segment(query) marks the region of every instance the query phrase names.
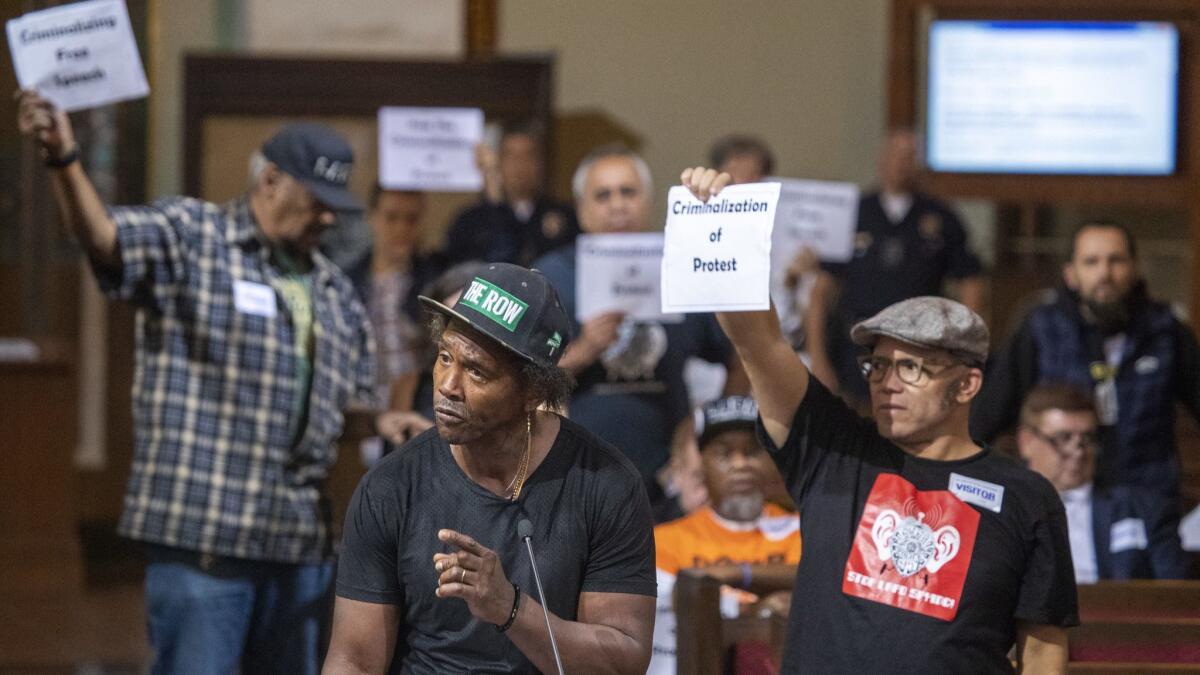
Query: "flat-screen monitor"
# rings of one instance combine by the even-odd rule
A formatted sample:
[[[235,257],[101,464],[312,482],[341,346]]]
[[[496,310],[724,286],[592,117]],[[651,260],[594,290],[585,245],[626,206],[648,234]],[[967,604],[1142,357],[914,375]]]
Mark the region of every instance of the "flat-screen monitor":
[[[926,125],[926,166],[936,172],[1127,175],[1166,175],[1175,172],[1179,45],[1178,28],[1166,22],[1081,22],[936,20],[929,26]]]

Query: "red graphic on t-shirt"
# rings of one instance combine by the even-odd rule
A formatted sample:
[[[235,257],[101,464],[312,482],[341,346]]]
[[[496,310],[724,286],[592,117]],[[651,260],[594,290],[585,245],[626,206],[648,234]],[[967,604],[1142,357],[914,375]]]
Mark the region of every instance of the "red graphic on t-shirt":
[[[897,474],[880,474],[868,497],[845,569],[843,593],[948,621],[956,616],[972,554],[979,522],[979,513],[946,490],[921,491]]]

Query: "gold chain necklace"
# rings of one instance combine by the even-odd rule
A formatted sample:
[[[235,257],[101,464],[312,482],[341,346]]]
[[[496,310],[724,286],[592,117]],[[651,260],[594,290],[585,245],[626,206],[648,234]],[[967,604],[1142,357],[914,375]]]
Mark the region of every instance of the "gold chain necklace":
[[[518,471],[506,489],[506,492],[510,493],[509,501],[517,501],[525,480],[531,455],[532,436],[531,432],[532,418],[532,411],[527,417],[527,445],[520,464]]]

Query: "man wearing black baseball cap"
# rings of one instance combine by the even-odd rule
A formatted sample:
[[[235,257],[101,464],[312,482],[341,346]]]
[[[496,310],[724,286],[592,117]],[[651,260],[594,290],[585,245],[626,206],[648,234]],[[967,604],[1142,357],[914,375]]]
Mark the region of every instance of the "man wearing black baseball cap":
[[[676,671],[676,623],[673,605],[673,588],[681,568],[708,568],[708,574],[741,591],[723,590],[722,613],[729,617],[737,616],[739,608],[747,611],[776,606],[786,609],[786,598],[775,597],[762,606],[758,597],[747,591],[757,580],[783,586],[794,576],[794,565],[801,559],[800,517],[766,500],[769,484],[776,471],[765,448],[754,433],[758,410],[753,398],[731,395],[703,405],[695,411],[695,430],[709,504],[687,515],[655,527],[656,563],[659,587],[653,658],[648,672],[653,675],[673,675]]]
[[[310,123],[285,127],[261,148],[266,161],[248,194],[223,206],[179,196],[144,206],[106,207],[84,171],[68,117],[33,90],[18,92],[19,129],[39,143],[63,218],[88,255],[99,285],[109,296],[127,301],[138,311],[134,385],[135,451],[118,533],[146,544],[146,607],[155,672],[316,673],[333,574],[331,525],[322,489],[342,431],[342,409],[352,398],[369,401],[374,396],[373,357],[366,314],[347,278],[314,249],[321,231],[335,224],[334,210],[358,207],[346,187],[352,162],[350,147],[331,130]]]
[[[931,672],[1012,673],[1009,651],[1014,648],[1019,672],[1066,673],[1068,628],[1078,624],[1077,600],[1063,503],[1045,478],[973,442],[968,431],[969,407],[981,388],[989,334],[983,319],[963,305],[943,298],[924,296],[893,304],[851,329],[850,339],[868,351],[859,362],[870,391],[873,419],[862,419],[811,375],[783,337],[774,311],[717,314],[744,364],[759,406],[759,432],[803,517],[804,552],[796,579],[782,672]],[[729,175],[700,167],[684,170],[680,180],[705,201],[729,184]]]
[[[602,662],[613,672],[645,673],[650,654],[656,590],[651,512],[638,472],[624,455],[577,424],[551,411],[566,401],[570,379],[557,365],[567,344],[569,323],[556,292],[540,272],[493,262],[472,279],[452,308],[424,296],[420,300],[433,313],[435,426],[380,461],[362,480],[347,512],[339,569],[334,631],[325,673],[555,672],[556,666],[543,613],[534,593],[534,575],[518,534],[518,523],[529,520],[554,633],[566,672],[586,672]]]

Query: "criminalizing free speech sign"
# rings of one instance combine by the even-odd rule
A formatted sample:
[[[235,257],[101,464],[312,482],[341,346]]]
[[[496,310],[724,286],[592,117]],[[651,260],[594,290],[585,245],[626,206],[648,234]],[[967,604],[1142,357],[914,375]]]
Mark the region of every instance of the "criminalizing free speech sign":
[[[662,268],[662,312],[694,313],[716,311],[745,311],[769,309],[771,236],[780,190],[779,183],[755,183],[727,187],[706,202],[696,199],[686,187],[676,186],[669,191]]]
[[[35,89],[62,110],[69,112],[145,97],[149,90],[124,0],[92,0],[33,12],[7,22],[6,26],[9,45],[18,82],[22,88]]]
[[[443,108],[383,107],[378,112],[379,182],[386,189],[439,191],[446,192],[473,192],[483,188],[483,178],[475,162],[475,148],[484,138],[484,115],[482,110],[473,108]]]

